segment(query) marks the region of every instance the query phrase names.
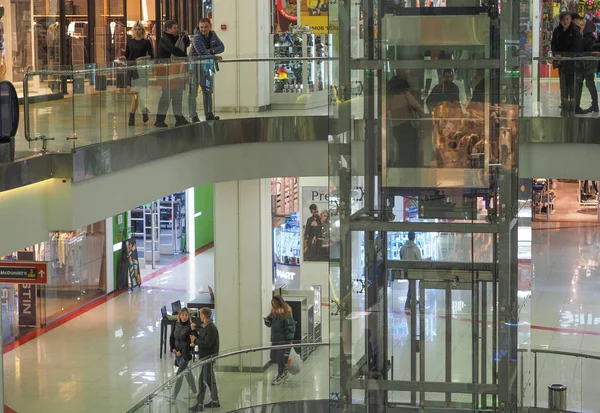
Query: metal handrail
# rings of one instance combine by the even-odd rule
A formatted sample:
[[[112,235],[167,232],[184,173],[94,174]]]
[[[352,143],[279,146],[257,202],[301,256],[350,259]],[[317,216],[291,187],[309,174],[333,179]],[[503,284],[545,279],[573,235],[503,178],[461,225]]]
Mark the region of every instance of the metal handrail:
[[[210,356],[192,363],[182,372],[170,378],[147,396],[133,407],[126,412],[129,413],[133,413],[145,404],[157,396],[167,387],[172,385],[189,370],[201,366],[205,364],[212,363],[218,360],[234,356],[257,352],[278,349],[285,349],[309,347],[327,347],[331,344],[322,342],[320,343],[305,343],[255,347],[234,350],[226,353],[214,356]]]
[[[537,403],[537,399],[538,395],[537,393],[538,367],[537,354],[547,354],[564,356],[596,360],[600,361],[600,354],[596,353],[586,352],[577,352],[577,353],[564,350],[539,349],[530,349],[529,351],[534,354],[534,375],[533,386],[534,396],[534,407],[538,408]]]
[[[111,73],[117,68],[122,70],[127,68],[123,64],[113,61],[112,66],[103,68],[95,68],[71,70],[47,70],[29,71],[24,74],[23,83],[24,127],[24,134],[25,138],[29,143],[40,139],[45,140],[45,136],[34,138],[30,136],[29,97],[29,86],[28,82],[30,77],[43,75],[52,76],[69,76],[84,75],[92,73]],[[283,62],[298,61],[331,61],[336,59],[328,57],[267,57],[265,58],[239,58],[223,59],[218,61],[219,64],[234,63]],[[154,67],[157,65],[168,65],[173,63],[178,64],[184,63],[201,64],[205,62],[214,62],[214,58],[191,58],[179,60],[159,59],[153,61],[148,61],[143,64],[132,66],[131,70],[146,69]]]

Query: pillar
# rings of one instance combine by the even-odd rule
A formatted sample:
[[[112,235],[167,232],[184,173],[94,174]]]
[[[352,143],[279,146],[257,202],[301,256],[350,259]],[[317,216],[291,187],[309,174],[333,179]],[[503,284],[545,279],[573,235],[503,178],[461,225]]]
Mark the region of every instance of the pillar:
[[[262,0],[221,0],[214,6],[213,27],[225,45],[224,59],[247,58],[262,58],[269,57],[271,40],[270,31],[270,2]],[[224,63],[220,65],[220,70],[215,79],[215,103],[217,111],[249,112],[267,110],[270,103],[270,89],[272,85],[271,64],[267,62],[245,62],[241,63]]]
[[[270,345],[270,330],[264,326],[263,319],[269,312],[273,288],[272,277],[272,233],[270,211],[270,179],[260,179],[219,183],[214,185],[215,249],[215,302],[216,324],[219,329],[221,354],[242,347],[255,347]],[[230,369],[240,367],[245,370],[261,371],[269,361],[269,351],[224,359],[219,363],[219,368]]]

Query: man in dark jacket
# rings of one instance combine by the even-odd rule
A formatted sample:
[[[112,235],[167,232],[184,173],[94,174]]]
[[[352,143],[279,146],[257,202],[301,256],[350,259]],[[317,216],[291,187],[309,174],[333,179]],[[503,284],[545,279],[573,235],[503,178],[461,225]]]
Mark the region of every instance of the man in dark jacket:
[[[597,61],[583,61],[582,74],[579,78],[580,84],[577,90],[578,94],[577,99],[577,113],[598,113],[600,110],[598,104],[598,94],[595,83],[595,78],[597,70]],[[584,55],[589,55],[593,52],[594,46],[597,40],[596,25],[590,21],[578,15],[571,16],[575,24],[580,28],[582,35],[582,49]],[[592,102],[590,107],[586,110],[581,109],[580,105],[584,81],[587,88],[590,94]]]
[[[176,126],[180,126],[189,124],[183,115],[182,101],[183,97],[183,86],[178,84],[178,79],[170,78],[163,83],[161,96],[159,101],[155,126],[158,127],[165,127],[169,126],[165,123],[166,115],[171,104],[172,104],[176,122]],[[158,55],[158,59],[162,60],[171,59],[172,56],[181,57],[187,57],[186,50],[190,43],[187,33],[184,31],[182,35],[183,50],[175,45],[179,39],[179,29],[176,21],[172,20],[168,20],[165,24],[165,30],[159,42]]]
[[[192,345],[198,345],[198,355],[200,359],[218,355],[219,349],[219,332],[212,320],[212,312],[209,308],[205,307],[200,310],[200,317],[202,324],[200,328],[195,330],[190,337]],[[199,378],[199,384],[200,390],[197,397],[197,404],[189,410],[195,412],[203,411],[205,407],[210,408],[219,408],[220,406],[216,381],[214,370],[214,363],[203,364]],[[211,398],[210,402],[204,405],[204,401],[207,384],[210,386]]]
[[[211,30],[211,21],[207,18],[200,19],[198,27],[194,31],[194,36],[190,52],[190,56],[200,61],[194,63],[192,67],[192,78],[190,84],[189,105],[190,111],[190,115],[192,122],[199,122],[196,106],[197,102],[198,86],[202,89],[205,116],[206,120],[219,120],[219,117],[214,115],[213,110],[213,87],[214,75],[218,69],[216,62],[221,59],[218,55],[224,52],[225,48],[224,45],[215,32]]]
[[[581,55],[582,49],[582,35],[578,27],[572,23],[572,18],[570,12],[561,12],[559,16],[560,25],[554,29],[551,40],[551,49],[553,56],[557,59],[553,62],[554,67],[558,67],[559,73],[561,97],[562,105],[561,116],[568,116],[575,112],[577,104],[576,100],[578,95],[577,89],[580,83],[577,77],[581,75],[582,69],[581,61],[567,60],[563,60],[563,57],[575,57]]]
[[[435,86],[426,100],[426,104],[431,112],[437,110],[439,105],[443,102],[447,102],[456,105],[460,105],[460,100],[459,96],[460,94],[458,86],[453,81],[453,69],[444,69],[443,72],[442,82]]]

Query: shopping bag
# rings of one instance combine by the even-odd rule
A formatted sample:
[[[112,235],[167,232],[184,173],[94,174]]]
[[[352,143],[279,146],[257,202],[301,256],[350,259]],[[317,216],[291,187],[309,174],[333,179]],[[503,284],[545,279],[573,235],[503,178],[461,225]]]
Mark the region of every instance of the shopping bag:
[[[293,375],[295,375],[299,373],[301,369],[302,361],[300,357],[295,351],[292,347],[289,355],[287,364],[289,372]]]

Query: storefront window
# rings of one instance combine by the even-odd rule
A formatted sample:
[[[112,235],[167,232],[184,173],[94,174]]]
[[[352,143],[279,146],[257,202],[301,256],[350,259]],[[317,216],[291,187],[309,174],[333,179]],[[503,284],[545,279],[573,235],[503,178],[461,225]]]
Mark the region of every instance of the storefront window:
[[[47,284],[42,286],[19,284],[0,284],[0,302],[2,306],[3,337],[5,344],[74,310],[106,293],[105,244],[105,222],[101,221],[70,232],[57,231],[50,233],[48,241],[37,244],[23,251],[16,252],[11,255],[3,257],[3,260],[36,261],[47,261],[49,271]],[[31,310],[26,314],[21,310],[25,305]]]

